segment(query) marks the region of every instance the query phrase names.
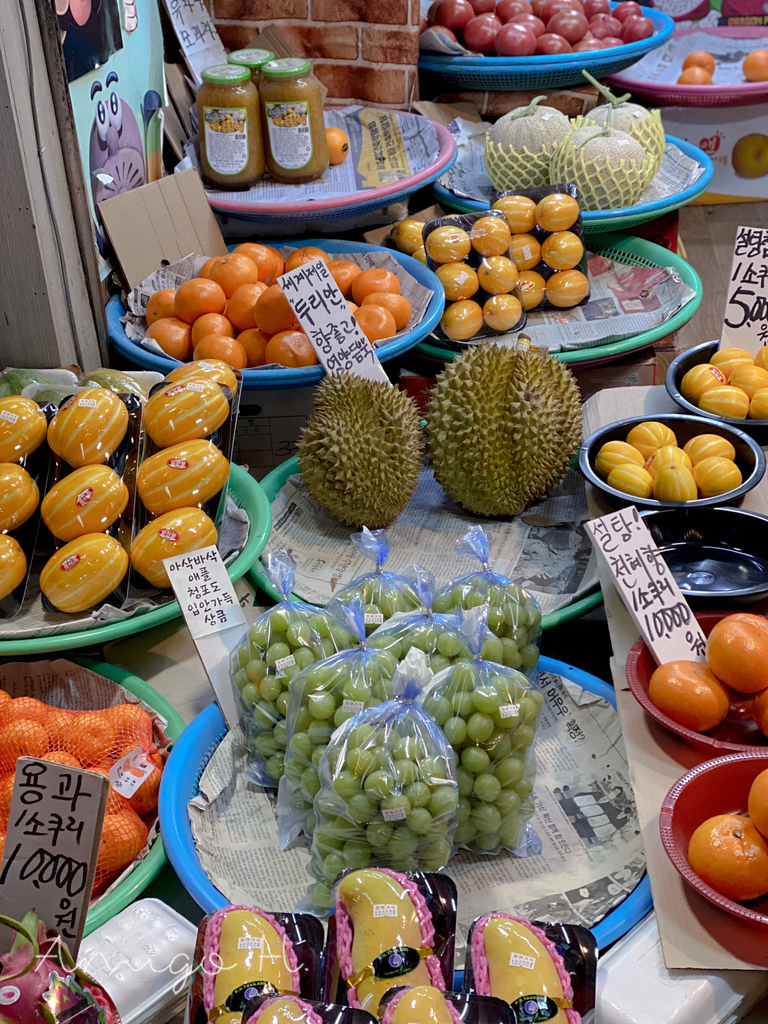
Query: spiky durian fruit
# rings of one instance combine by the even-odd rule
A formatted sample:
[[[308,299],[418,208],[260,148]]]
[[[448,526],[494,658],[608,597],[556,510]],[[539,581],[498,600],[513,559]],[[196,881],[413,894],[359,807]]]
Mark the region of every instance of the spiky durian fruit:
[[[388,526],[401,514],[416,489],[421,463],[420,416],[411,398],[395,387],[340,373],[325,378],[317,388],[313,411],[298,443],[300,465],[306,487],[314,499],[333,516],[349,526],[376,528]]]
[[[581,439],[580,395],[576,382],[565,365],[547,354],[486,343],[469,349],[445,368],[433,389],[428,412],[428,449],[437,480],[452,498],[474,513],[491,516],[514,516],[551,490],[563,475]]]

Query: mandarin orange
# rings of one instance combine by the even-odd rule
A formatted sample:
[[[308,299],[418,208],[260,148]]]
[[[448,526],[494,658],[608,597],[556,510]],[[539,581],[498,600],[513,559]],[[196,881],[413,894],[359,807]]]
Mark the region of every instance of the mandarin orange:
[[[349,298],[351,294],[352,285],[355,279],[363,272],[361,267],[357,264],[351,261],[345,260],[333,260],[328,263],[328,267],[335,281],[345,298]]]
[[[242,345],[235,338],[219,335],[208,335],[199,342],[195,347],[192,360],[197,361],[211,359],[218,359],[235,369],[244,369],[247,365],[247,357]]]
[[[237,340],[244,350],[246,355],[247,365],[250,368],[264,365],[265,361],[265,350],[269,340],[269,336],[257,328],[250,328],[238,334]]]
[[[257,267],[259,275],[259,281],[268,285],[274,282],[278,275],[282,273],[284,268],[284,261],[280,253],[274,248],[257,243],[247,242],[236,246],[233,252],[246,256],[252,260]]]
[[[400,284],[396,275],[384,268],[370,268],[356,277],[352,286],[352,297],[355,303],[361,306],[364,298],[374,292],[386,292],[400,295]]]
[[[725,617],[716,624],[709,635],[707,643],[707,661],[710,668],[720,681],[740,692],[753,693],[763,690],[768,686],[768,619],[749,613],[736,613]]]
[[[362,306],[373,305],[389,310],[395,320],[396,331],[402,331],[411,319],[412,308],[410,302],[403,296],[385,292],[376,292],[368,295],[363,299]]]
[[[261,294],[266,290],[267,286],[263,281],[255,284],[244,284],[239,287],[228,301],[225,314],[237,333],[256,327],[255,312],[255,305]]]
[[[182,283],[176,291],[175,302],[176,316],[190,325],[201,316],[207,313],[222,313],[226,303],[226,295],[220,285],[212,279],[204,278],[193,278]]]
[[[694,661],[678,660],[659,666],[651,676],[648,693],[652,703],[671,719],[684,727],[697,732],[705,732],[718,724],[726,717],[729,707],[729,695],[727,689],[707,666]]]
[[[259,279],[258,267],[250,258],[242,254],[233,252],[222,258],[210,269],[210,279],[220,285],[227,299],[231,298],[234,293],[241,285],[258,283]]]
[[[193,348],[206,336],[210,334],[214,334],[226,336],[235,336],[235,330],[228,317],[222,314],[212,313],[208,313],[198,318],[192,326],[191,333],[191,340]]]
[[[192,353],[191,326],[186,321],[176,317],[157,319],[146,332],[146,336],[155,340],[165,354],[172,358],[183,362],[189,359]]]
[[[389,310],[377,305],[368,305],[362,304],[352,315],[371,344],[380,340],[385,340],[394,336],[397,330],[394,316]]]
[[[145,310],[145,317],[148,327],[157,320],[163,318],[175,316],[175,298],[176,290],[171,288],[165,288],[156,292],[150,297]]]
[[[287,367],[299,367],[316,365],[317,359],[315,351],[306,335],[299,331],[288,330],[275,333],[270,339],[265,348],[265,363],[278,363]]]
[[[284,331],[295,330],[299,329],[299,323],[282,289],[279,284],[273,284],[257,299],[255,315],[257,326],[265,333],[271,335]]]
[[[317,258],[321,258],[327,265],[330,261],[328,254],[319,248],[314,246],[306,246],[294,250],[287,258],[285,262],[285,271],[288,272]]]
[[[709,818],[695,830],[689,842],[688,859],[691,868],[704,882],[717,892],[733,901],[746,901],[765,895],[768,891],[768,844],[752,822],[746,817],[736,814],[724,814]]]

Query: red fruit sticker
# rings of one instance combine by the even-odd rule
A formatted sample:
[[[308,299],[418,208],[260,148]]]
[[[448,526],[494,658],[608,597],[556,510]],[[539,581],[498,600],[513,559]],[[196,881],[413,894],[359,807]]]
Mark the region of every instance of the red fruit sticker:
[[[74,554],[69,556],[62,561],[60,568],[63,571],[67,571],[75,567],[79,562],[83,556],[79,554]]]
[[[178,384],[165,391],[165,396],[168,397],[174,396],[184,391],[185,389],[183,385]]]
[[[171,458],[167,463],[168,466],[172,468],[181,470],[185,469],[189,467],[189,463],[187,460],[180,458]]]
[[[59,411],[63,411],[71,407],[77,400],[77,393],[68,399],[60,409]]]
[[[150,761],[147,754],[139,747],[119,759],[109,770],[109,777],[112,788],[125,798],[130,798],[155,770],[155,766]]]
[[[175,531],[169,528],[163,528],[158,531],[159,537],[170,542],[175,543],[180,539],[180,535]]]
[[[92,488],[88,487],[77,495],[76,502],[76,507],[81,508],[88,504],[93,497],[94,491]]]

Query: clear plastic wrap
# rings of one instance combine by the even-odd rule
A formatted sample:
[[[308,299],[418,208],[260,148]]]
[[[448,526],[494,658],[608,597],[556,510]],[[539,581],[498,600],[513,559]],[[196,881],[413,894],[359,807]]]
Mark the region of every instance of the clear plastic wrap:
[[[452,748],[430,713],[416,701],[428,683],[430,672],[424,652],[412,649],[393,677],[394,699],[356,714],[335,733],[319,766],[320,788],[313,801],[316,820],[309,871],[317,881],[308,898],[313,906],[326,912],[332,901],[332,885],[339,874],[347,868],[379,867],[401,872],[441,870],[449,860],[457,818],[459,798],[456,762]]]
[[[339,651],[356,646],[358,640],[324,609],[290,600],[295,574],[295,561],[287,551],[281,550],[264,558],[265,570],[284,599],[268,610],[253,623],[232,655],[231,670],[240,697],[250,762],[247,774],[258,785],[276,787],[282,775],[287,736],[286,719],[290,681],[303,670]]]
[[[303,830],[310,838],[315,826],[313,801],[320,788],[319,766],[334,730],[363,710],[392,699],[393,694],[391,681],[397,665],[394,655],[387,651],[369,649],[366,642],[363,603],[359,597],[341,610],[358,647],[342,651],[297,674],[291,684],[286,721],[288,744],[284,763],[285,771],[280,783],[278,798],[278,819],[281,844],[285,847]]]
[[[483,853],[498,853],[504,848],[524,857],[541,851],[540,839],[527,823],[535,811],[532,794],[535,772],[534,743],[544,697],[519,671],[481,659],[480,652],[486,627],[487,605],[461,613],[462,629],[476,660],[456,664],[436,674],[419,700],[439,724],[456,754],[459,792],[459,818],[454,840],[457,846]]]
[[[390,549],[385,530],[381,529],[371,531],[366,527],[359,533],[353,534],[350,538],[357,551],[375,563],[376,570],[362,575],[353,580],[336,595],[326,607],[338,619],[344,607],[359,596],[364,604],[366,632],[370,634],[397,612],[424,611],[424,606],[414,586],[415,580],[396,573],[383,571]]]
[[[498,650],[482,655],[488,660],[498,661],[506,666],[519,669],[534,682],[541,638],[541,609],[537,601],[522,587],[505,577],[489,569],[490,543],[488,535],[480,525],[474,525],[457,542],[459,552],[480,561],[483,569],[456,579],[435,594],[432,610],[441,614],[449,613],[458,608],[468,609],[486,604],[488,608],[487,628],[502,641],[502,658],[490,654],[498,655]]]

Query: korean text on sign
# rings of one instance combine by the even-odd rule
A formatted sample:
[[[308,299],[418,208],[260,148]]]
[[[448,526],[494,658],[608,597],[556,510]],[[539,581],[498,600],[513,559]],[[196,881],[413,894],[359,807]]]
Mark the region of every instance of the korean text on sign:
[[[188,554],[164,560],[164,564],[191,634],[195,638],[243,622],[243,614],[223,562],[214,545]]]
[[[755,356],[768,341],[768,230],[751,227],[738,227],[736,236],[720,345],[721,348],[733,346],[744,348]]]
[[[605,564],[624,603],[659,665],[677,659],[705,662],[706,640],[673,575],[636,508],[632,506],[587,523],[586,528],[598,555]]]

